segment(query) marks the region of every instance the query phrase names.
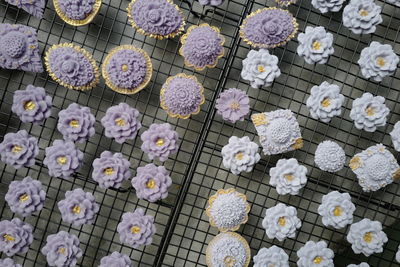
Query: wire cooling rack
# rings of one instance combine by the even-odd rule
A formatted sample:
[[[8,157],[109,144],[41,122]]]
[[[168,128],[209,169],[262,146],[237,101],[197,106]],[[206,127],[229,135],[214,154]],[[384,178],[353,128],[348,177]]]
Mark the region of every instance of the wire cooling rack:
[[[36,74],[0,69],[0,137],[23,128],[39,139],[40,153],[34,166],[17,170],[0,163],[0,207],[2,220],[15,217],[3,200],[10,181],[30,175],[42,182],[47,192],[45,207],[39,213],[23,219],[34,227],[34,241],[27,254],[14,256],[15,260],[24,266],[46,266],[46,260],[40,252],[48,235],[64,229],[78,236],[84,253],[78,262],[78,266],[97,266],[101,257],[116,251],[128,254],[136,266],[205,266],[205,250],[209,242],[218,232],[210,226],[204,212],[208,197],[221,188],[233,187],[246,194],[252,206],[248,223],[238,231],[250,244],[253,256],[262,247],[268,247],[274,244],[283,248],[290,255],[290,264],[294,266],[297,259],[296,252],[308,240],[325,240],[335,252],[335,265],[339,266],[366,261],[372,266],[398,266],[393,259],[400,240],[399,214],[400,208],[400,186],[395,183],[375,193],[363,193],[357,183],[355,176],[347,167],[335,174],[324,173],[314,166],[314,152],[318,143],[326,139],[335,140],[345,149],[347,160],[355,154],[376,143],[383,143],[393,149],[388,133],[400,118],[400,71],[380,83],[369,81],[361,77],[357,63],[361,50],[374,40],[390,44],[400,54],[400,8],[382,1],[377,1],[382,7],[383,23],[378,26],[374,34],[358,36],[353,34],[342,25],[341,12],[323,15],[312,8],[309,0],[300,0],[289,9],[298,20],[302,32],[306,25],[323,25],[335,38],[335,52],[326,65],[309,65],[296,55],[297,40],[293,40],[284,47],[270,51],[279,57],[282,74],[270,88],[254,89],[240,79],[241,63],[250,48],[239,39],[239,27],[247,14],[260,8],[275,5],[274,1],[256,0],[226,0],[222,6],[214,8],[200,6],[197,1],[174,1],[180,6],[189,25],[205,22],[220,28],[225,38],[225,55],[214,69],[196,72],[184,66],[182,57],[178,56],[179,40],[155,40],[136,33],[127,23],[126,8],[129,2],[125,0],[105,0],[99,13],[90,25],[79,27],[68,26],[56,15],[52,2],[48,1],[43,20],[39,20],[0,0],[0,20],[4,23],[19,23],[37,28],[41,54],[52,45],[62,42],[73,42],[89,50],[100,65],[109,50],[121,44],[132,44],[147,51],[152,59],[154,69],[152,81],[146,89],[133,96],[120,95],[105,87],[103,82],[93,90],[86,92],[68,90],[54,83],[46,73]],[[137,199],[129,181],[119,190],[102,190],[91,178],[91,162],[105,150],[123,153],[130,161],[132,171],[149,162],[140,149],[140,138],[120,145],[105,137],[100,121],[107,108],[124,101],[141,112],[142,132],[155,122],[170,122],[180,135],[180,151],[163,164],[171,173],[173,183],[168,198],[154,204]],[[215,112],[214,105],[219,92],[232,86],[246,91],[250,97],[252,113],[288,108],[297,114],[305,144],[303,149],[282,155],[268,157],[264,156],[253,172],[235,176],[221,166],[221,149],[232,135],[246,136],[256,140],[255,130],[249,118],[235,124],[226,123]],[[84,165],[76,176],[69,181],[51,177],[43,165],[44,149],[56,139],[62,138],[56,127],[58,112],[73,102],[90,107],[96,118],[96,134],[86,143],[77,145],[85,155]],[[347,230],[338,230],[324,227],[316,211],[322,196],[333,190],[349,192],[357,207],[355,222],[365,217],[381,221],[389,238],[383,253],[367,257],[353,254],[346,237]],[[206,101],[199,114],[187,120],[170,119],[159,107],[159,91],[166,78],[180,72],[194,74],[205,87]],[[23,89],[29,84],[44,87],[53,98],[52,116],[41,125],[22,123],[11,111],[12,97],[14,90]],[[116,228],[123,212],[132,211],[139,206],[155,217],[157,232],[151,245],[136,250],[120,243]],[[311,87],[324,81],[340,85],[346,98],[342,116],[335,118],[328,124],[310,118],[305,103]],[[384,96],[391,111],[387,125],[372,133],[356,130],[349,116],[352,101],[365,92]],[[62,222],[56,202],[64,198],[65,192],[78,187],[93,193],[101,207],[94,224],[77,227]],[[282,157],[295,157],[309,169],[308,183],[298,196],[280,196],[269,185],[268,171]],[[265,209],[282,202],[296,207],[303,224],[296,237],[282,242],[269,240],[261,226]]]

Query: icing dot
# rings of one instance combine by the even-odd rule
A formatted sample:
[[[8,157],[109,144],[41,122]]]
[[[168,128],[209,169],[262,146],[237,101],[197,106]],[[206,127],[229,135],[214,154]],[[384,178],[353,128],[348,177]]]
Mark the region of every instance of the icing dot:
[[[291,181],[294,179],[294,175],[292,174],[285,174],[284,177],[286,180]]]
[[[258,71],[261,72],[265,72],[265,67],[262,65],[258,65],[257,68]]]
[[[361,17],[362,15],[364,17],[369,15],[369,12],[368,11],[364,9],[360,9],[359,13]]]
[[[16,154],[17,153],[19,153],[22,149],[22,147],[18,145],[14,145],[12,148],[12,152]]]
[[[29,195],[25,194],[21,195],[19,198],[20,202],[24,202],[28,200],[29,199]]]
[[[227,256],[224,258],[224,262],[225,266],[230,267],[234,266],[236,262],[236,260],[231,256]]]
[[[141,229],[139,226],[132,226],[131,229],[131,233],[136,234],[140,233]]]
[[[25,110],[33,110],[36,106],[35,102],[31,101],[28,101],[24,103],[23,106]]]
[[[62,247],[58,249],[58,253],[61,254],[65,254],[65,249],[66,248]]]
[[[121,68],[121,70],[125,72],[129,70],[129,69],[128,65],[124,64],[123,64]]]
[[[111,167],[107,167],[109,168],[105,168],[103,172],[104,174],[108,175],[112,175],[114,173],[114,169]]]
[[[312,45],[312,49],[315,50],[320,50],[321,48],[321,43],[318,41],[314,41]]]
[[[76,120],[74,119],[70,121],[69,124],[72,128],[77,128],[79,126],[79,122]]]
[[[282,227],[284,227],[286,225],[286,221],[285,217],[280,217],[278,220],[278,224]]]
[[[386,63],[385,59],[381,57],[377,57],[376,60],[376,64],[381,67],[384,67]]]
[[[123,125],[124,127],[126,123],[124,119],[120,118],[116,118],[118,119],[115,119],[115,123],[116,125],[122,127]]]
[[[146,187],[150,189],[153,189],[154,188],[156,184],[154,179],[150,179],[146,184]]]
[[[76,214],[80,214],[81,210],[81,209],[79,205],[77,205],[72,208],[72,212]]]
[[[321,102],[321,106],[324,107],[328,107],[332,104],[331,103],[329,98],[324,98]]]
[[[322,257],[318,256],[314,258],[313,261],[315,264],[320,264],[322,261]]]
[[[336,206],[333,211],[333,215],[337,217],[337,216],[341,216],[342,212],[342,210],[340,206]]]
[[[375,113],[375,111],[373,107],[367,107],[365,111],[366,112],[368,116],[373,116]]]
[[[160,147],[164,145],[165,142],[164,139],[160,138],[156,141],[156,145]]]
[[[240,160],[242,160],[244,156],[245,155],[241,152],[240,152],[235,155],[235,159]]]
[[[66,164],[67,160],[67,158],[65,156],[61,156],[56,159],[56,160],[59,165],[63,165]]]
[[[237,101],[233,101],[230,105],[230,108],[233,110],[239,110],[240,109],[240,105]]]
[[[14,237],[8,234],[6,234],[3,236],[4,240],[4,241],[11,242],[15,241]]]
[[[364,234],[363,239],[366,243],[371,243],[373,239],[373,234],[370,232],[368,232]]]

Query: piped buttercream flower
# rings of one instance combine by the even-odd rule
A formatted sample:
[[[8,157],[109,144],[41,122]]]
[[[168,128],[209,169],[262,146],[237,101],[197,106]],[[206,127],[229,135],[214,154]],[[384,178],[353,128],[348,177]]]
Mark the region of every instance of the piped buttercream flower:
[[[91,22],[100,10],[102,2],[101,0],[78,0],[80,1],[72,0],[52,0],[56,11],[62,20],[71,25],[76,26],[80,26],[85,25]]]
[[[399,244],[398,251],[396,253],[395,258],[398,263],[400,263],[400,246]]]
[[[354,34],[367,34],[375,32],[377,25],[383,22],[381,14],[381,8],[379,5],[375,4],[373,0],[351,0],[348,5],[344,8],[343,13],[343,25],[351,30]]]
[[[292,4],[294,4],[298,1],[296,0],[275,0],[275,2],[279,4],[281,6],[287,7]]]
[[[321,64],[325,64],[328,60],[329,56],[334,53],[333,42],[333,35],[325,30],[325,28],[321,26],[315,27],[307,26],[304,33],[300,33],[298,37],[299,44],[297,48],[297,54],[303,58],[309,64],[315,64],[313,63]]]
[[[269,248],[261,248],[258,252],[253,258],[254,263],[254,267],[263,267],[267,266],[280,267],[289,267],[289,258],[287,254],[283,249],[274,245]]]
[[[345,0],[312,0],[311,2],[314,8],[319,10],[322,13],[333,12],[337,12],[341,9],[343,4]]]
[[[270,177],[270,185],[275,187],[278,193],[278,194],[285,195],[287,194],[296,195],[298,194],[300,189],[304,187],[307,182],[307,168],[304,166],[299,164],[295,158],[288,159],[281,159],[277,161],[276,167],[271,168],[269,172]]]
[[[298,267],[308,267],[312,266],[325,267],[334,267],[333,259],[334,257],[334,252],[328,248],[325,241],[313,242],[315,241],[309,241],[297,251],[297,255],[300,259],[296,262]]]
[[[0,259],[0,266],[5,267],[22,267],[22,265],[15,263],[13,259],[9,258],[3,258],[5,259]]]
[[[222,116],[223,119],[233,123],[237,121],[243,121],[245,116],[249,113],[250,109],[249,103],[250,99],[244,91],[235,88],[231,88],[226,90],[221,93],[216,101],[216,105],[217,113]]]
[[[6,2],[12,5],[14,5],[24,10],[28,13],[40,19],[43,17],[44,9],[45,9],[46,1],[44,0],[6,0]]]
[[[322,217],[322,223],[326,226],[332,226],[337,229],[343,228],[347,225],[353,223],[353,214],[356,208],[354,204],[352,203],[350,195],[347,193],[341,193],[337,191],[333,191],[322,197],[322,202],[318,208],[318,212]]]
[[[400,151],[400,121],[398,121],[394,126],[393,130],[390,133],[391,139],[394,147],[396,151]]]
[[[368,263],[364,262],[361,263],[357,265],[358,264],[352,264],[346,266],[348,267],[370,267],[370,265]]]
[[[200,4],[201,5],[205,5],[216,6],[223,5],[221,4],[225,1],[223,0],[198,0]]]
[[[25,253],[28,251],[29,247],[33,241],[33,227],[29,224],[24,222],[17,218],[15,218],[10,221],[6,220],[0,221],[0,252],[4,253],[8,256],[13,256],[14,254]]]
[[[386,3],[390,3],[395,5],[396,6],[400,7],[400,0],[386,0]]]
[[[114,251],[113,253],[109,255],[102,258],[101,258],[99,267],[131,267],[132,265],[132,263],[130,259],[127,255]]]
[[[316,164],[321,170],[329,172],[335,172],[339,171],[343,168],[345,163],[346,157],[345,153],[342,147],[341,147],[335,142],[327,140],[320,143],[317,148],[315,152],[315,156],[314,160]]]

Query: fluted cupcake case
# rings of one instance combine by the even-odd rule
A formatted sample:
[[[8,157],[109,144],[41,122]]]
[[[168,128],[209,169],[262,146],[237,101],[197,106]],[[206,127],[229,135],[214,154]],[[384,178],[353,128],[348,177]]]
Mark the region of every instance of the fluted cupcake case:
[[[102,4],[102,0],[82,0],[78,1],[64,0],[53,0],[53,4],[57,14],[63,21],[73,26],[82,26],[88,24],[92,21],[99,11]]]

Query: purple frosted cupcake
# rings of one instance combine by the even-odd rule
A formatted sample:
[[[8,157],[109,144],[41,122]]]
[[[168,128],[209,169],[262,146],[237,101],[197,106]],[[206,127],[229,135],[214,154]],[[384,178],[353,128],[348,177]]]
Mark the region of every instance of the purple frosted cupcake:
[[[43,17],[44,9],[46,4],[45,0],[31,0],[27,1],[15,0],[6,0],[6,2],[12,5],[14,5],[24,10],[30,14],[40,19]]]
[[[46,53],[45,58],[45,63],[47,71],[52,79],[66,88],[78,90],[89,90],[93,88],[98,84],[100,77],[99,69],[96,62],[93,58],[91,54],[84,49],[71,43],[62,43],[50,47]]]
[[[152,237],[156,231],[156,228],[154,224],[154,217],[150,215],[145,215],[144,210],[139,208],[132,212],[127,212],[122,215],[122,221],[117,225],[117,230],[120,236],[120,241],[125,244],[129,245],[136,249],[143,245],[148,245],[152,243]]]
[[[123,181],[127,180],[131,177],[131,173],[129,169],[130,165],[129,161],[123,157],[122,153],[116,153],[114,154],[109,151],[105,151],[101,153],[100,158],[95,159],[93,162],[93,169],[92,178],[97,182],[101,188],[106,189],[111,187],[114,188],[119,188]]]
[[[184,29],[185,23],[183,15],[178,6],[174,4],[171,0],[154,0],[150,1],[146,0],[132,0],[127,9],[129,21],[136,30],[142,34],[159,39],[172,38],[180,34]]]
[[[250,109],[249,102],[249,98],[245,92],[241,90],[234,88],[230,88],[221,93],[216,101],[216,105],[217,113],[222,116],[224,120],[234,123],[237,121],[243,121],[245,116],[249,113]]]
[[[24,222],[17,218],[13,218],[11,221],[7,220],[0,221],[0,237],[0,252],[4,253],[8,256],[12,256],[15,254],[21,253],[22,254],[27,252],[30,246],[33,241],[33,227],[29,224]]]
[[[207,67],[212,68],[216,66],[219,58],[223,57],[224,51],[223,45],[226,39],[220,34],[220,30],[216,27],[208,25],[210,24],[203,23],[198,26],[196,25],[191,26],[187,31],[187,33],[182,36],[180,42],[181,40],[182,45],[179,51],[180,55],[184,57],[185,61],[185,65],[192,67],[200,71]]]
[[[31,136],[24,130],[21,130],[15,133],[8,133],[5,135],[2,143],[0,143],[0,155],[1,161],[12,166],[17,169],[24,167],[29,167],[35,165],[35,158],[39,152],[38,141],[35,137]]]
[[[59,177],[66,179],[69,179],[71,175],[77,171],[81,167],[83,160],[84,154],[77,148],[76,148],[74,143],[70,141],[59,140],[55,140],[52,146],[45,148],[45,157],[42,163],[48,168],[50,176]]]
[[[131,266],[132,263],[130,259],[127,255],[114,251],[111,255],[101,258],[99,267],[131,267],[132,265]]]
[[[177,132],[171,129],[171,126],[168,122],[163,124],[154,124],[150,125],[149,129],[142,133],[141,138],[143,142],[141,148],[144,153],[146,153],[150,160],[157,159],[157,158],[161,161],[166,161],[170,154],[175,154],[178,150],[178,139],[179,137]]]
[[[139,113],[135,108],[131,108],[128,104],[124,103],[120,103],[107,109],[105,116],[101,119],[101,123],[105,129],[105,136],[109,138],[114,138],[116,142],[121,144],[128,140],[136,138],[137,133],[141,127],[140,121],[138,121]]]
[[[80,26],[88,24],[92,21],[99,11],[101,7],[102,1],[100,0],[78,0],[80,1],[72,0],[53,0],[54,7],[59,17],[65,22],[71,25],[76,26]]]
[[[168,195],[168,189],[172,184],[172,180],[168,172],[164,166],[157,166],[151,163],[146,165],[142,167],[137,168],[137,172],[136,176],[132,180],[132,186],[135,188],[137,197],[140,199],[144,199],[149,201],[154,202],[158,200],[165,199]]]
[[[81,143],[86,141],[95,134],[95,130],[94,126],[95,122],[95,117],[90,113],[90,108],[81,106],[75,103],[71,103],[66,109],[60,111],[58,115],[59,118],[57,126],[58,131],[62,134],[65,140],[70,141]]]
[[[296,35],[298,28],[298,24],[296,20],[289,11],[273,7],[268,8],[264,8],[256,11],[247,16],[240,28],[240,36],[249,45],[256,48],[272,48],[285,45],[288,42]]]
[[[0,23],[0,68],[9,69],[14,69],[39,73],[43,72],[43,67],[37,37],[37,33],[35,29],[30,27],[18,24],[14,24]]]
[[[166,111],[169,116],[183,119],[187,119],[192,115],[197,115],[200,111],[200,107],[205,101],[204,93],[204,89],[202,85],[198,82],[196,77],[191,75],[187,75],[183,73],[180,73],[176,75],[169,77],[161,89],[160,96],[160,104],[162,108]]]
[[[147,86],[151,79],[152,73],[152,65],[151,60],[147,53],[143,50],[130,45],[122,45],[111,50],[105,59],[102,68],[102,74],[106,82],[106,85],[116,92],[124,94],[135,94]]]
[[[44,202],[46,197],[46,192],[42,189],[42,185],[40,181],[34,180],[29,176],[26,176],[23,180],[19,181],[12,181],[9,186],[6,194],[5,199],[10,208],[12,212],[16,213],[21,216],[25,217],[30,215],[35,212],[40,211],[43,207]]]
[[[6,259],[0,259],[0,266],[5,267],[22,267],[22,265],[15,263],[13,259],[9,258],[4,258]]]

